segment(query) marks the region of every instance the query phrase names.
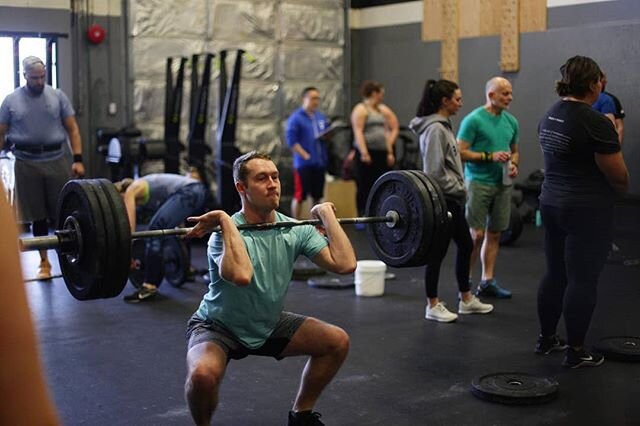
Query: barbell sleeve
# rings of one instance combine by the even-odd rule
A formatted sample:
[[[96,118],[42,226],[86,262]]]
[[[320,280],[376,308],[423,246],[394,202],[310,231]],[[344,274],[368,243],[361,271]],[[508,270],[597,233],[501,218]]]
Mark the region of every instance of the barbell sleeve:
[[[57,235],[50,235],[48,236],[41,236],[37,237],[23,238],[19,239],[19,247],[20,251],[26,251],[43,250],[56,249],[60,246],[60,241]]]

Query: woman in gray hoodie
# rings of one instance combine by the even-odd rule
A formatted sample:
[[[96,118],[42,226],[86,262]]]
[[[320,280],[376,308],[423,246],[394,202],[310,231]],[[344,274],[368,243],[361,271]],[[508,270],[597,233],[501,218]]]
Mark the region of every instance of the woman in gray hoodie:
[[[450,236],[456,243],[458,249],[455,266],[460,298],[458,314],[490,313],[493,309],[492,305],[483,303],[471,293],[469,280],[470,260],[473,244],[464,212],[466,196],[462,164],[450,118],[458,112],[462,105],[462,96],[460,88],[456,83],[446,80],[427,80],[422,97],[418,105],[416,117],[411,121],[409,127],[419,136],[421,153],[423,161],[423,171],[436,181],[444,193],[448,209],[452,216],[449,228]],[[457,319],[457,315],[447,309],[438,297],[438,284],[441,264],[449,245],[445,244],[436,259],[428,263],[425,270],[425,285],[427,300],[425,318],[441,322],[451,322]]]

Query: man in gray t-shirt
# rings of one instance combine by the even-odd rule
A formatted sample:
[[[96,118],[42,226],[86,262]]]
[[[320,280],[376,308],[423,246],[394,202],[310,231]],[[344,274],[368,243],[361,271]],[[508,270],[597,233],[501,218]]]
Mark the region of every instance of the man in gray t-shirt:
[[[71,176],[82,177],[85,171],[82,160],[82,143],[74,111],[66,95],[60,90],[46,84],[46,69],[42,60],[34,56],[29,56],[22,61],[26,85],[17,89],[6,97],[0,107],[0,147],[12,149],[16,158],[15,169],[15,185],[20,221],[24,223],[31,223],[33,236],[43,236],[48,234],[49,225],[47,220],[54,224],[56,217],[57,200],[62,187]],[[45,250],[40,250],[41,259],[36,279],[51,279],[51,267]],[[64,154],[63,144],[70,142],[74,160],[69,170],[69,160]]]

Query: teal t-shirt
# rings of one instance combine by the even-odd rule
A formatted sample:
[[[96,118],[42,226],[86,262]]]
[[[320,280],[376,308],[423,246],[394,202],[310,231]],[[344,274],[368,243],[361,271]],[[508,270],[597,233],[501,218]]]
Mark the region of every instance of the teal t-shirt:
[[[457,138],[470,144],[471,151],[480,152],[510,151],[512,144],[518,143],[519,127],[517,119],[505,110],[496,116],[489,112],[482,106],[475,109],[462,120]],[[465,179],[498,186],[502,181],[502,163],[465,162]]]
[[[226,328],[247,348],[254,349],[262,346],[273,330],[279,319],[291,278],[295,260],[301,254],[311,259],[329,244],[327,240],[313,225],[302,225],[296,227],[265,230],[240,230],[255,271],[251,282],[247,287],[240,287],[221,278],[219,274],[219,264],[222,258],[223,242],[220,232],[215,232],[210,237],[208,247],[208,258],[211,281],[208,292],[204,297],[196,313],[204,321],[216,322]],[[244,216],[238,212],[231,217],[237,225],[246,223]],[[276,221],[294,221],[289,217],[276,211]]]

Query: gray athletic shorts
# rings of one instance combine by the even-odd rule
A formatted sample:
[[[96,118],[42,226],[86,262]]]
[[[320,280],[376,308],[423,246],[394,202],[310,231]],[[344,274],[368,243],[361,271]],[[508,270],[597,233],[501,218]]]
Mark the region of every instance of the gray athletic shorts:
[[[17,159],[14,167],[16,196],[18,204],[18,212],[21,222],[26,223],[48,219],[55,225],[57,217],[57,205],[59,193],[64,185],[71,177],[71,165],[64,155],[57,159],[45,161],[33,161]]]
[[[194,314],[188,322],[186,335],[188,343],[188,350],[198,344],[206,342],[211,342],[216,344],[222,348],[227,355],[229,359],[241,359],[249,355],[269,356],[279,360],[283,359],[281,354],[291,340],[294,334],[306,319],[308,317],[297,314],[284,311],[280,314],[280,318],[273,332],[262,346],[256,349],[251,349],[247,348],[228,330],[220,324],[206,321]]]
[[[497,185],[497,186],[480,183],[472,181],[467,182],[468,197],[466,207],[466,218],[471,229],[486,229],[492,232],[501,232],[508,228],[510,219],[511,199],[512,186]]]

